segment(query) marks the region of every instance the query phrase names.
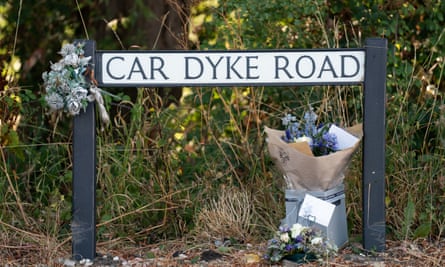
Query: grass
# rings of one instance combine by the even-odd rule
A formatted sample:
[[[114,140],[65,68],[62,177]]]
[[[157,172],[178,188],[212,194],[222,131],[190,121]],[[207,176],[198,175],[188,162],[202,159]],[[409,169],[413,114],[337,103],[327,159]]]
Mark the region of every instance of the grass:
[[[254,216],[255,207],[252,198],[246,192],[242,192],[234,188],[221,188],[221,189],[216,198],[209,201],[201,210],[197,215],[195,230],[197,236],[205,239],[214,240],[220,240],[226,238],[230,238],[247,242],[255,239],[252,235],[251,229],[255,223]]]

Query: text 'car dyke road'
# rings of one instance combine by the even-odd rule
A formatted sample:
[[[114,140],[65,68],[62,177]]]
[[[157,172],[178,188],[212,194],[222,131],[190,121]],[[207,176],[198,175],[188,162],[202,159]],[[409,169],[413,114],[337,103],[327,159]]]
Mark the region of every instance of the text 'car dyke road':
[[[194,53],[186,52],[165,52],[141,53],[128,51],[96,53],[96,64],[100,64],[100,71],[96,75],[97,80],[104,86],[118,86],[122,84],[138,86],[175,85],[194,85],[211,86],[216,84],[221,85],[245,85],[266,84],[271,85],[308,84],[328,83],[351,84],[363,82],[364,78],[365,52],[361,50],[354,50],[331,51],[320,50],[301,51],[283,50],[220,52],[203,51]]]

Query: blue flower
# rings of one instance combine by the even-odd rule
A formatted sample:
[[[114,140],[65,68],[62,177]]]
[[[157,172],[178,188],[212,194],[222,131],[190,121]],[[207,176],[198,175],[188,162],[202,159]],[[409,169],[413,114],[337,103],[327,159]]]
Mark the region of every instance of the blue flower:
[[[317,116],[314,111],[313,113],[313,109],[314,108],[310,107],[310,111],[305,112],[304,116],[305,124],[304,132],[306,136],[311,137],[315,135],[316,131],[316,125],[315,125],[317,118]]]
[[[316,123],[317,121],[317,116],[311,106],[309,110],[305,112],[303,118],[304,123],[295,122],[296,118],[288,114],[282,119],[283,123],[286,127],[285,132],[282,138],[284,141],[289,143],[294,142],[298,142],[302,140],[310,140],[309,144],[311,148],[312,152],[314,156],[320,156],[327,155],[338,150],[338,144],[337,137],[333,134],[329,133],[330,124],[324,124],[320,123],[317,127]]]

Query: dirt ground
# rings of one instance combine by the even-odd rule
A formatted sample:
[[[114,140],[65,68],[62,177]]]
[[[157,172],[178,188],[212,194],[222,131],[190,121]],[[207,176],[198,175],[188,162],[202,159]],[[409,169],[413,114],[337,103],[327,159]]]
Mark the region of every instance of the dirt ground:
[[[299,266],[366,266],[381,267],[386,266],[390,267],[397,266],[445,266],[445,240],[434,244],[425,240],[420,240],[416,242],[387,242],[387,250],[382,253],[365,253],[361,248],[361,244],[351,244],[340,251],[337,257],[326,261],[306,264]],[[216,250],[202,248],[188,251],[184,253],[189,260],[178,260],[173,257],[165,259],[173,260],[177,262],[170,262],[168,266],[173,263],[179,265],[212,266],[268,266],[269,264],[261,260],[264,246],[257,247],[249,246],[244,249],[233,250],[225,253],[220,253],[220,251]],[[282,262],[282,266],[297,266],[289,262]],[[192,259],[197,259],[199,255],[199,261],[192,264]],[[215,252],[212,259],[212,255],[209,251]]]
[[[263,261],[262,256],[265,249],[265,244],[255,245],[250,244],[233,246],[219,247],[206,245],[194,246],[186,245],[180,242],[173,242],[160,245],[153,245],[125,250],[109,251],[96,259],[91,266],[271,266],[268,262]],[[400,242],[388,241],[386,251],[379,253],[367,253],[363,251],[360,243],[353,243],[340,250],[337,257],[319,262],[315,262],[297,265],[291,262],[284,261],[278,264],[272,266],[358,266],[386,267],[431,266],[445,266],[445,240],[438,242],[430,242],[426,240],[418,240],[415,242]],[[88,264],[82,263],[75,266],[84,266]],[[61,266],[67,266],[63,262]]]
[[[340,250],[337,257],[317,262],[308,263],[300,265],[285,261],[279,264],[271,265],[261,258],[265,250],[265,244],[254,245],[250,244],[217,247],[212,244],[193,245],[183,241],[171,241],[160,244],[124,246],[119,241],[114,245],[109,243],[105,244],[98,244],[97,249],[98,257],[93,261],[74,261],[70,259],[69,245],[64,252],[54,254],[52,259],[45,258],[44,254],[37,246],[21,245],[12,246],[0,245],[0,266],[61,266],[101,266],[105,267],[118,266],[202,266],[309,266],[351,266],[390,267],[445,266],[445,239],[438,242],[432,242],[425,240],[418,240],[414,242],[387,241],[387,247],[385,251],[380,253],[367,253],[363,251],[360,243],[353,243]]]

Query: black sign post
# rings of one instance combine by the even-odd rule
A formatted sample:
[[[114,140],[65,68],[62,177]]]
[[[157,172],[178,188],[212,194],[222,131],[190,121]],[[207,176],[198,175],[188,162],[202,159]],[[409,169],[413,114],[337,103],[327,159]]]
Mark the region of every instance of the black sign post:
[[[99,87],[159,87],[182,86],[248,86],[345,85],[361,84],[364,88],[363,184],[363,247],[368,250],[384,251],[386,239],[385,232],[385,121],[387,40],[379,38],[366,39],[364,49],[261,50],[247,51],[105,51],[95,50],[95,41],[85,41],[85,56],[92,56],[93,63]],[[75,117],[74,121],[73,152],[73,203],[72,236],[72,252],[75,259],[94,259],[96,254],[96,156],[95,113],[94,104],[89,104],[86,111]]]
[[[73,142],[73,188],[72,211],[73,218],[71,223],[72,237],[72,250],[73,258],[77,260],[86,259],[94,260],[96,253],[96,134],[95,105],[90,103],[85,111],[74,117]],[[95,41],[86,41],[84,48],[86,56],[92,56],[93,63],[94,65]]]
[[[363,209],[363,245],[365,249],[381,251],[385,249],[386,238],[385,231],[386,226],[385,213],[385,139],[386,125],[385,127],[386,81],[387,39],[367,39],[365,45],[366,57],[364,91],[364,99],[363,124],[364,130],[362,183]]]

